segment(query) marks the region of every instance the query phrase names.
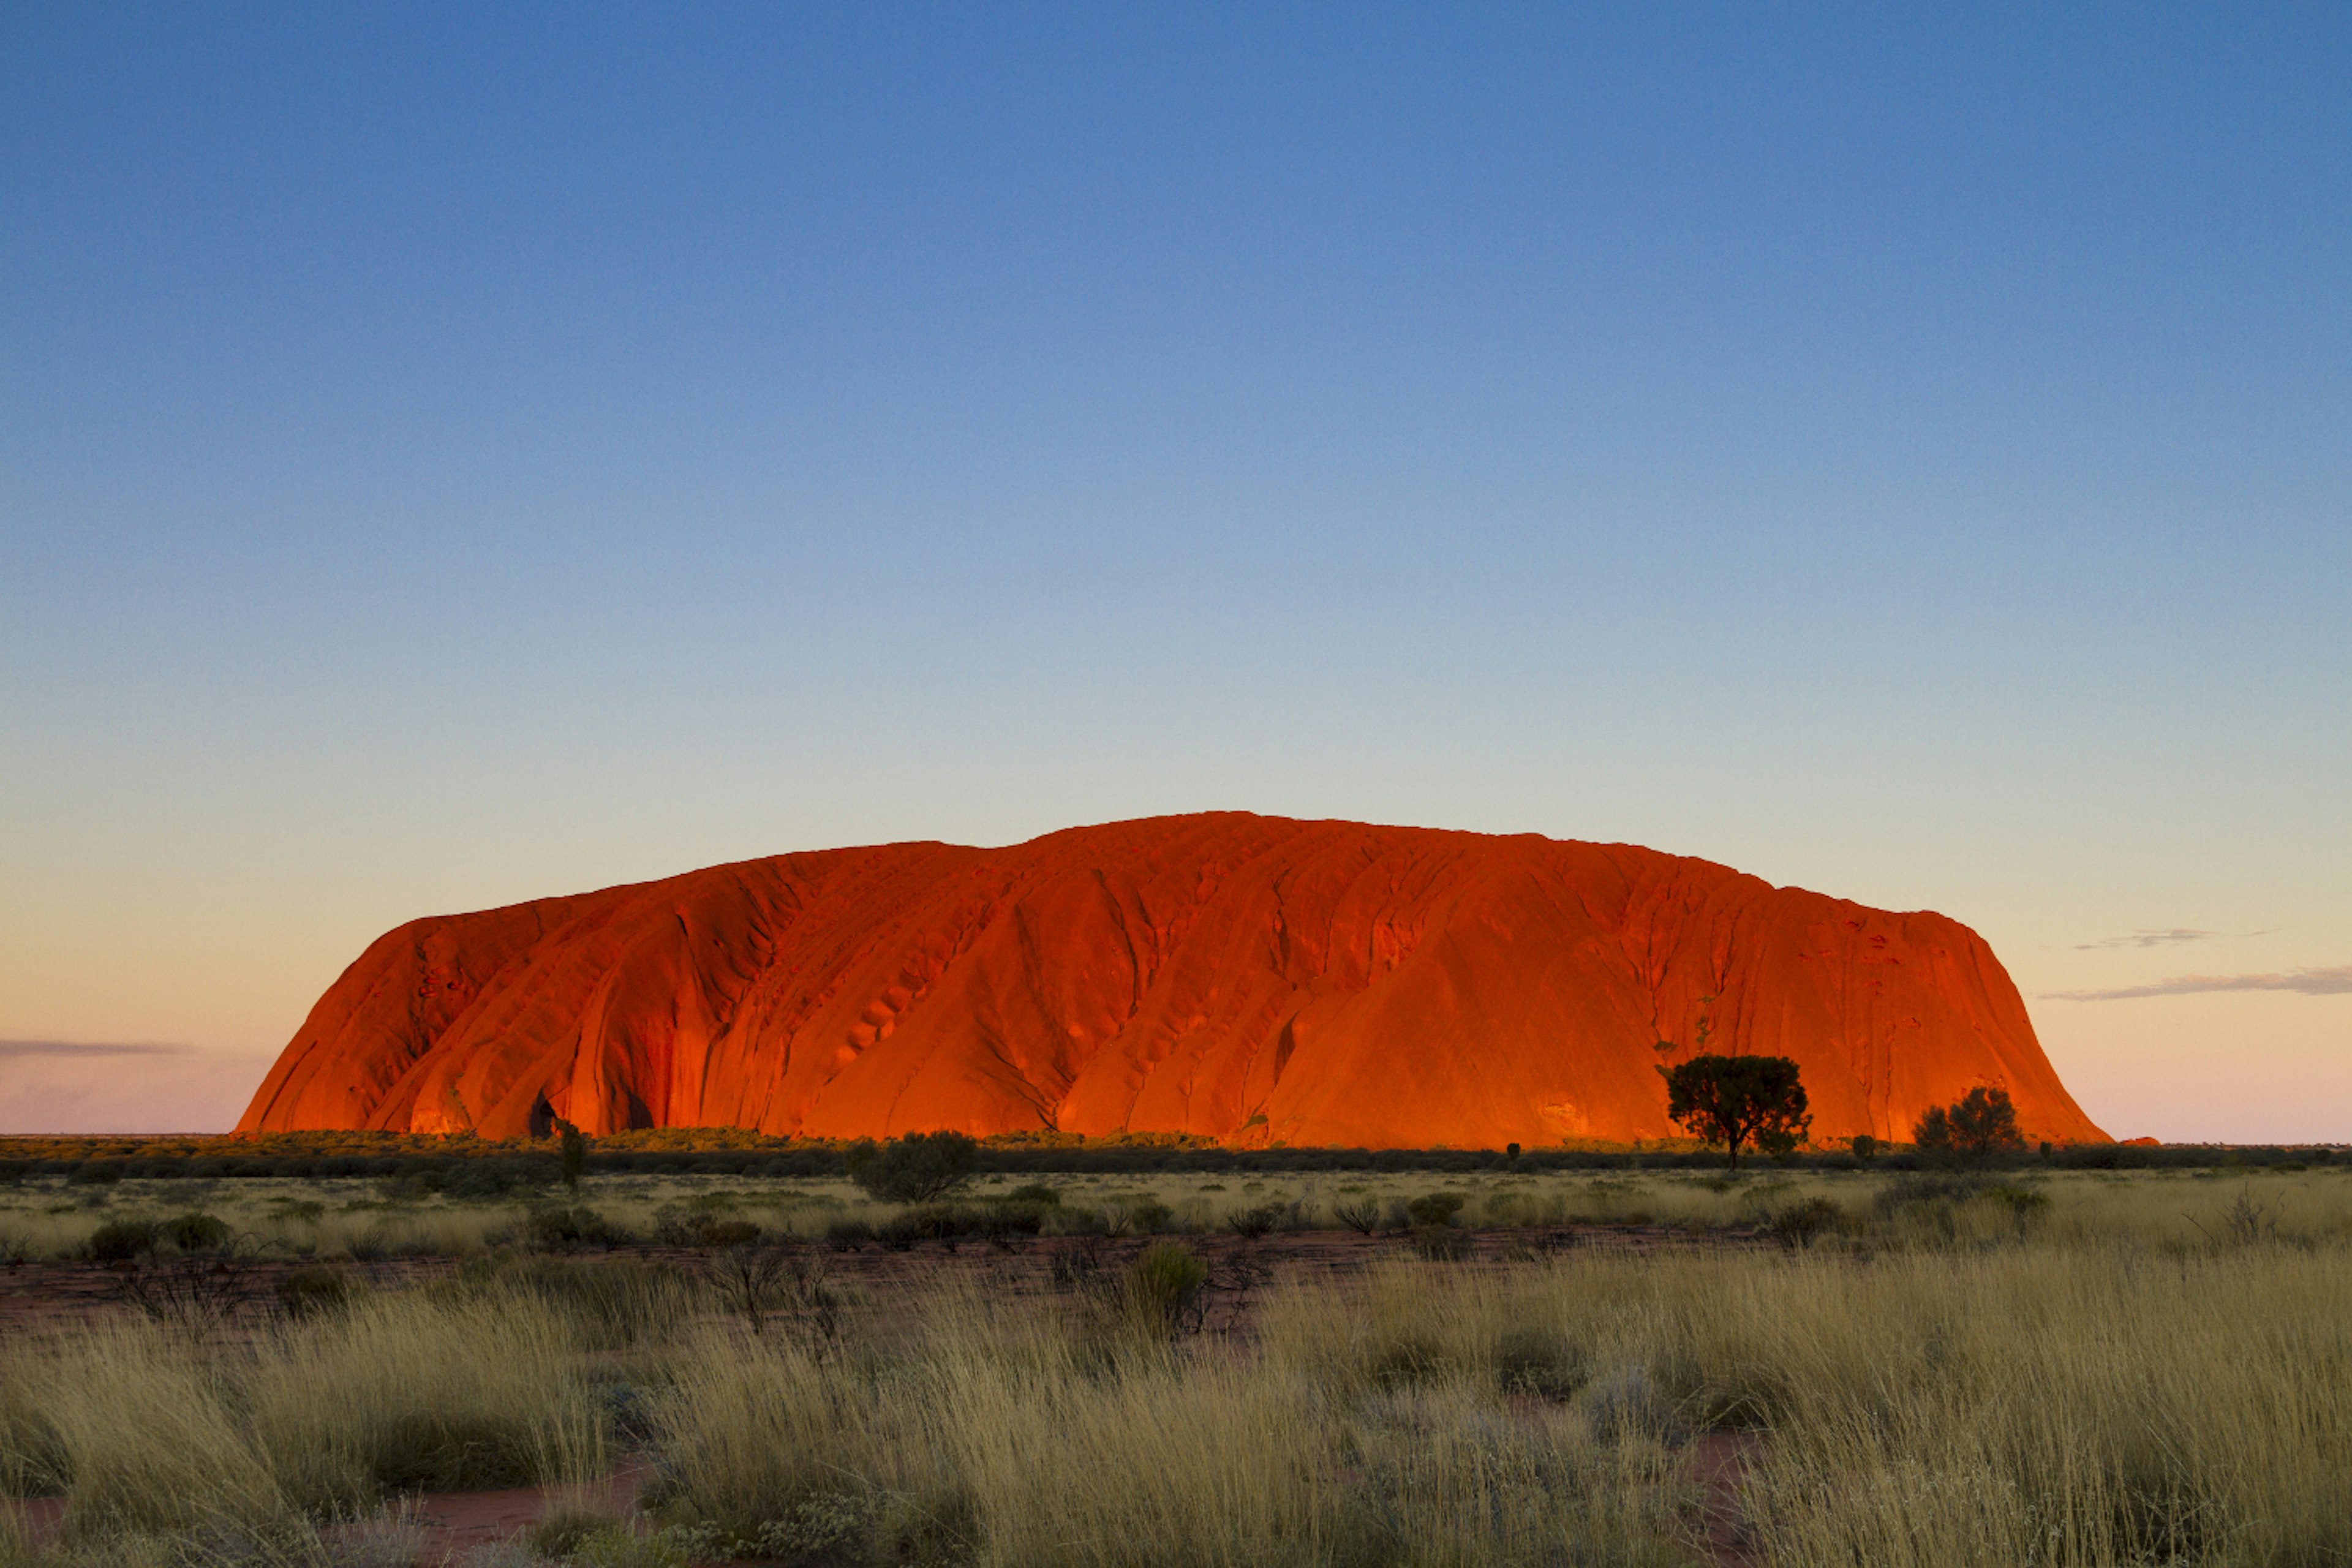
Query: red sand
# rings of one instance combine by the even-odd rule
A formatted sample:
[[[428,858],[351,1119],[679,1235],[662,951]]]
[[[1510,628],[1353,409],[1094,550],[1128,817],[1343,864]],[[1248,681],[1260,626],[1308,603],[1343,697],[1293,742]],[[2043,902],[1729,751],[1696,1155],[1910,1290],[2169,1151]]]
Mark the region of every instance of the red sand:
[[[844,1138],[949,1127],[972,1133],[1187,1131],[1241,1144],[1486,1147],[1671,1136],[1657,1065],[1690,1056],[1707,1020],[1710,1049],[1793,1056],[1811,1095],[1815,1137],[1906,1136],[1917,1115],[1980,1084],[2008,1089],[2029,1138],[2104,1142],[2045,1060],[2016,988],[1982,939],[1943,915],[1888,913],[1637,847],[1212,814],[1080,827],[996,851],[920,843],[775,857],[643,884],[406,924],[375,942],[320,999],[254,1099],[239,1130],[363,1128],[517,1136],[560,1114],[593,1133],[645,1126],[745,1126],[774,1133]]]

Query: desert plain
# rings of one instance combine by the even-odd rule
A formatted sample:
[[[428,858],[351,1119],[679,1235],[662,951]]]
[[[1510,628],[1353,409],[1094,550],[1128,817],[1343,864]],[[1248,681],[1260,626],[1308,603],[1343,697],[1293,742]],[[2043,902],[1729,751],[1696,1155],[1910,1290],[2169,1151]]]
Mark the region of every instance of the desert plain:
[[[882,1203],[842,1176],[837,1149],[667,1131],[594,1140],[568,1182],[551,1145],[343,1133],[300,1139],[16,1143],[0,1198],[0,1540],[11,1563],[623,1564],[1792,1563],[2323,1563],[2352,1555],[2352,1161],[2333,1151],[2076,1148],[1969,1159],[1801,1152],[1727,1173],[1689,1144],[1633,1152],[1355,1152],[988,1144],[967,1181],[929,1202]]]

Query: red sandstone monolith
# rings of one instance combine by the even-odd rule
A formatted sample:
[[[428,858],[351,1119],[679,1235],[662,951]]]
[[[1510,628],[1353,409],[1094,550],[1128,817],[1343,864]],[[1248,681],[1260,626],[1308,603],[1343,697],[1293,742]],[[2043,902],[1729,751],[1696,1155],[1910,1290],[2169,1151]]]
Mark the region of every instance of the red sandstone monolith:
[[[560,1115],[594,1134],[629,1127],[727,1125],[825,1138],[914,1131],[1192,1132],[1245,1144],[1486,1148],[1672,1137],[1658,1067],[1707,1049],[1793,1056],[1811,1095],[1816,1142],[1864,1132],[1903,1140],[1922,1110],[1982,1084],[2009,1089],[2028,1139],[2104,1141],[2045,1060],[2016,988],[1982,939],[1941,914],[1887,913],[1643,847],[1208,813],[1076,828],[999,850],[918,843],[771,857],[633,886],[409,923],[378,939],[321,997],[257,1094],[239,1129],[369,1128],[515,1136]]]

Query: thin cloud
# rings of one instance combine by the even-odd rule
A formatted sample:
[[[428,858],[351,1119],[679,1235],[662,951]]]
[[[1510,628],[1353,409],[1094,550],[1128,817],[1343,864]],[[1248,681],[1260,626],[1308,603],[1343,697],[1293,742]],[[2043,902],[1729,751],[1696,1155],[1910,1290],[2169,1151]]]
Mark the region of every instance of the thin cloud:
[[[2127,935],[2113,937],[2094,942],[2075,944],[2076,952],[2128,947],[2147,948],[2207,940],[2223,934],[2217,931],[2182,928],[2166,929],[2141,929]]]
[[[105,1057],[174,1055],[187,1054],[193,1047],[180,1044],[113,1042],[72,1042],[44,1040],[0,1039],[0,1058],[43,1058],[67,1059]]]
[[[2297,969],[2284,973],[2224,975],[2187,975],[2169,978],[2148,984],[2111,989],[2042,994],[2045,999],[2097,1002],[2221,992],[2286,992],[2310,995],[2352,994],[2352,964]]]

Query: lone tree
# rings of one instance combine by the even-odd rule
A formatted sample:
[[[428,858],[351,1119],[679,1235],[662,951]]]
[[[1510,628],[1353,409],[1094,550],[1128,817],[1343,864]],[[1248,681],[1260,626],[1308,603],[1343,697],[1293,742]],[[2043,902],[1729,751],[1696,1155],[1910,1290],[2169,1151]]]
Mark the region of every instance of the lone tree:
[[[883,1145],[861,1139],[846,1152],[845,1163],[850,1179],[871,1195],[885,1202],[920,1203],[940,1197],[967,1181],[978,1165],[979,1147],[974,1139],[955,1131],[908,1134]]]
[[[1981,1159],[1994,1152],[2020,1151],[2025,1146],[2012,1101],[2006,1089],[1979,1087],[1971,1089],[1959,1100],[1948,1107],[1931,1107],[1914,1127],[1914,1142],[1923,1152],[1957,1152]]]
[[[1702,1055],[1672,1068],[1657,1068],[1669,1086],[1668,1117],[1706,1143],[1725,1145],[1730,1168],[1736,1169],[1741,1146],[1751,1142],[1774,1152],[1794,1147],[1811,1128],[1808,1097],[1801,1082],[1797,1062],[1779,1057]]]

